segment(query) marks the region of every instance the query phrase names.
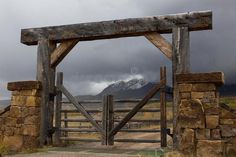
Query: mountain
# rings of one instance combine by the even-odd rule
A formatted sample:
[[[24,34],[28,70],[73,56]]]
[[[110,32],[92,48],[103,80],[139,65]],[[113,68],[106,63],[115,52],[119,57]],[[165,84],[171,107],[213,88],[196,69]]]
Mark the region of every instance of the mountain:
[[[120,81],[110,85],[103,90],[102,92],[97,95],[97,96],[101,97],[102,95],[111,94],[115,95],[119,95],[121,94],[125,96],[127,94],[127,92],[129,93],[129,91],[136,91],[140,89],[148,84],[149,83],[142,79],[133,79],[131,80],[126,82],[124,81]],[[126,93],[126,94],[122,94],[122,93]],[[126,96],[127,98],[129,94]]]
[[[144,97],[147,93],[147,92],[156,84],[152,82],[148,82],[142,79],[134,79],[126,82],[124,81],[120,81],[110,85],[107,87],[100,93],[96,95],[85,95],[75,96],[80,100],[101,100],[103,95],[107,94],[111,94],[115,96],[113,97],[116,99],[140,99]],[[221,87],[220,88],[220,96],[236,96],[236,84],[226,84]],[[9,105],[10,104],[10,100],[0,100],[0,108],[3,108]],[[167,92],[170,93],[171,91],[171,87],[168,87],[167,85]],[[167,94],[167,99],[170,100],[171,100],[171,95]],[[155,98],[159,98],[159,94],[153,97]]]
[[[92,96],[90,95],[89,97],[88,95],[84,96],[78,96],[76,97],[80,100],[101,100],[103,95],[110,94],[112,94],[113,95],[115,99],[142,99],[147,93],[156,83],[152,82],[148,82],[143,79],[131,79],[133,80],[125,81],[120,81],[112,84],[105,88],[103,91],[96,95]],[[158,99],[159,98],[159,94],[158,93],[153,97]],[[171,97],[170,95],[166,98],[171,99]],[[170,87],[166,88],[170,91],[171,89]]]

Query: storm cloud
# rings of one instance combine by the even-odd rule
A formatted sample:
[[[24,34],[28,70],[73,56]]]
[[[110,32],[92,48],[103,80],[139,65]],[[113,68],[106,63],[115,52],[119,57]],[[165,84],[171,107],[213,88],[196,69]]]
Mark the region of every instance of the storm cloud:
[[[224,71],[227,83],[236,83],[236,76],[235,63],[236,55],[235,51],[236,47],[236,21],[235,16],[236,12],[235,8],[236,4],[236,0],[229,0],[225,1],[219,0],[192,1],[186,0],[157,0],[121,0],[117,1],[103,0],[39,0],[10,0],[6,1],[0,0],[0,35],[0,100],[9,97],[9,93],[6,88],[7,82],[21,80],[35,80],[36,72],[36,55],[37,47],[33,46],[29,47],[20,43],[20,30],[23,28],[70,24],[96,21],[148,16],[178,13],[192,11],[209,10],[213,10],[213,30],[196,32],[191,32],[190,36],[191,44],[191,69],[195,72]],[[65,84],[73,94],[96,94],[106,86],[111,83],[120,80],[126,80],[138,77],[142,77],[149,81],[155,81],[159,79],[159,67],[165,65],[168,69],[168,75],[171,76],[171,63],[162,53],[143,37],[138,37],[134,38],[127,38],[84,42],[80,42],[64,60],[56,70],[63,71],[65,76]],[[166,38],[171,41],[171,35],[165,35]],[[169,84],[171,79],[169,76]]]

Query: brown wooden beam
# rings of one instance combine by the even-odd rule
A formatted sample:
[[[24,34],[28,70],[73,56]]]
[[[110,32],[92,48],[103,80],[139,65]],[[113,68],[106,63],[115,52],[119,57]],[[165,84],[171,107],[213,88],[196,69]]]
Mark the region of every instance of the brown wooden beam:
[[[52,52],[51,57],[51,67],[56,67],[65,57],[72,49],[72,48],[80,41],[76,39],[74,40],[70,40],[64,41]]]
[[[176,74],[187,73],[189,73],[190,69],[190,58],[189,39],[189,31],[188,27],[175,27],[173,28],[172,41],[173,39],[172,45],[173,49],[172,58],[172,67],[173,91],[173,130],[174,134],[173,139],[173,144],[174,148],[177,148],[178,141],[177,136],[178,131],[177,124],[177,116],[179,101],[178,86],[176,80]]]
[[[176,77],[176,82],[179,83],[214,83],[220,85],[224,84],[224,74],[221,72],[214,72],[210,73],[197,73],[181,74],[177,74]]]
[[[50,126],[51,126],[50,121],[51,118],[49,117],[51,116],[50,109],[50,103],[51,105],[50,98],[50,94],[52,82],[52,70],[50,67],[50,53],[55,44],[55,43],[52,42],[46,39],[41,39],[39,42],[37,56],[37,80],[41,82],[42,86],[41,99],[41,110],[40,131],[40,146],[42,146],[47,143],[49,142],[48,139],[48,134]]]
[[[141,36],[151,32],[166,33],[171,33],[173,27],[178,26],[185,26],[189,28],[189,31],[193,31],[202,30],[212,29],[212,11],[199,11],[197,12],[192,12],[177,14],[158,16],[139,18],[133,18],[118,20],[98,22],[86,23],[77,24],[71,25],[57,26],[37,28],[23,29],[21,32],[21,42],[28,45],[36,45],[41,37],[47,38],[54,41],[60,42],[64,40],[77,39],[81,41],[104,39],[115,38],[137,36]]]
[[[171,61],[172,57],[172,45],[162,36],[158,33],[154,32],[155,33],[151,33],[145,34],[145,37],[162,52],[163,52],[163,54],[169,58]]]

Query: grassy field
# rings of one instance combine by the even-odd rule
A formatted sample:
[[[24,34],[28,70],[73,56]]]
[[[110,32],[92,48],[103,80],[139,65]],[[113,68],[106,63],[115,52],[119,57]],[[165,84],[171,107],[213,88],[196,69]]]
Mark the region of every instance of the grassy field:
[[[231,96],[233,97],[221,97],[220,100],[221,103],[224,103],[230,106],[231,108],[236,109],[236,96]]]

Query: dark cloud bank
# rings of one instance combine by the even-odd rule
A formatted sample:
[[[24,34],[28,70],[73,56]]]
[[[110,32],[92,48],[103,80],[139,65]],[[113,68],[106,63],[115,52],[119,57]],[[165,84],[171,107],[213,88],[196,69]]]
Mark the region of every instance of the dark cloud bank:
[[[209,31],[191,32],[191,69],[195,72],[224,71],[227,83],[236,83],[236,76],[235,63],[236,55],[235,51],[236,47],[236,25],[235,12],[236,0],[230,0],[225,1],[217,0],[193,1],[185,0],[174,1],[170,0],[162,0],[158,1],[154,0],[145,1],[141,0],[134,1],[130,0],[123,0],[115,2],[107,0],[96,1],[94,0],[88,2],[83,0],[79,1],[73,0],[59,2],[55,0],[49,2],[44,0],[46,4],[34,1],[26,0],[20,3],[16,0],[0,1],[1,10],[0,11],[0,51],[1,55],[0,62],[0,89],[1,99],[10,96],[6,89],[6,83],[10,81],[35,79],[36,55],[36,47],[30,47],[20,44],[20,28],[76,23],[82,22],[95,21],[133,17],[137,17],[157,15],[202,10],[213,10],[213,30]],[[167,65],[169,77],[171,74],[171,62],[163,55],[149,42],[143,37],[127,38],[118,39],[83,42],[79,43],[60,65],[58,70],[64,72],[65,76],[65,85],[75,94],[94,94],[110,83],[119,80],[124,80],[135,77],[143,77],[147,80],[152,81],[158,80],[159,76],[159,66]],[[171,35],[167,35],[167,39],[171,39]],[[53,8],[54,12],[50,13]]]

